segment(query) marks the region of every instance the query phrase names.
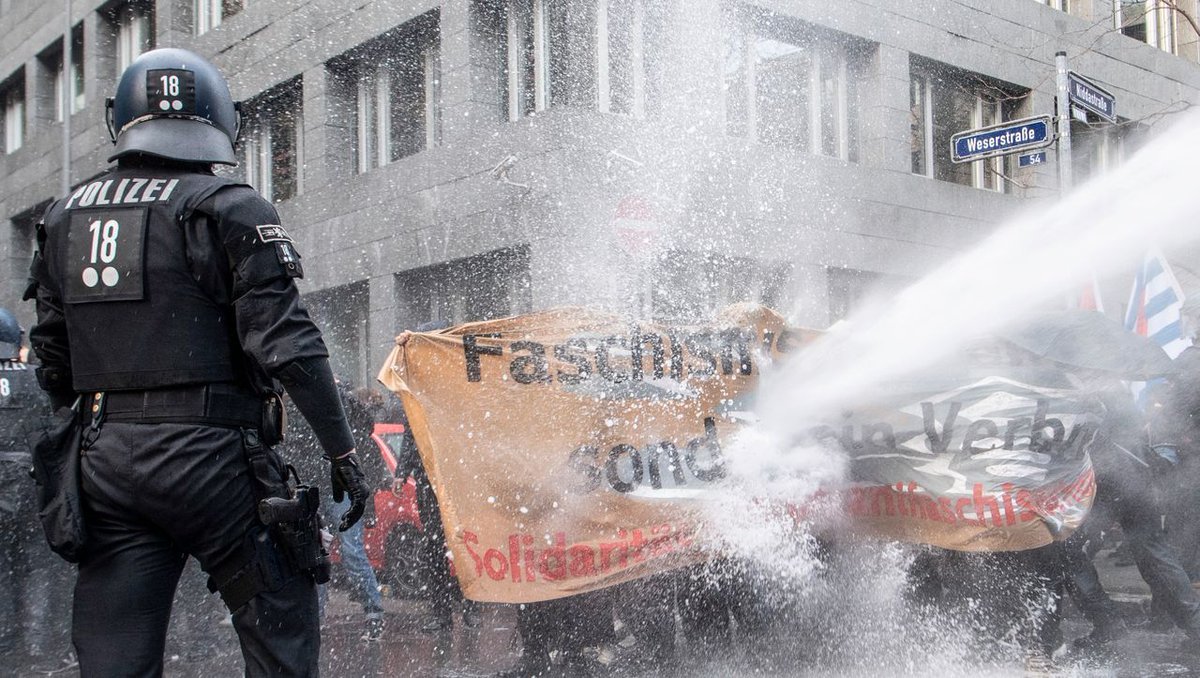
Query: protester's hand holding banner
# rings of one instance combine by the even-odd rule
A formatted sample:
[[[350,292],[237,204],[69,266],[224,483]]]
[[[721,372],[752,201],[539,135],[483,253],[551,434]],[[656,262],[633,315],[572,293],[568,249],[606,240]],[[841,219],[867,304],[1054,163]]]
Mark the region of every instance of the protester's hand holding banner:
[[[819,336],[816,332],[791,328],[772,310],[745,305],[728,308],[711,327],[676,327],[629,323],[616,316],[572,308],[465,325],[433,333],[405,333],[384,366],[379,379],[402,398],[419,450],[439,500],[449,545],[465,595],[481,601],[530,602],[590,591],[704,559],[705,492],[721,492],[730,440],[747,424],[761,369]],[[1062,538],[1081,521],[1092,496],[1092,474],[1086,451],[1096,424],[1063,372],[1013,357],[994,343],[957,365],[886,388],[836,422],[813,422],[810,442],[840,449],[851,458],[846,486],[830,489],[860,532],[962,550],[1021,550]]]

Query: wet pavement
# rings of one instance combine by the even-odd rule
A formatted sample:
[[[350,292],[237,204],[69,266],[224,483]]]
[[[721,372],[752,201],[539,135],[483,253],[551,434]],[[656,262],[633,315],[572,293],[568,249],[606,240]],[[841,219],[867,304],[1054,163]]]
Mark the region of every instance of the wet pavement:
[[[454,628],[438,633],[422,632],[427,606],[418,600],[385,598],[386,631],[381,642],[362,641],[364,626],[361,608],[337,590],[330,595],[326,612],[321,662],[322,676],[341,678],[388,676],[439,676],[447,678],[490,676],[513,666],[519,659],[521,645],[515,633],[515,611],[511,605],[482,605],[481,625],[467,629],[456,615]],[[1114,645],[1111,654],[1097,661],[1072,661],[1061,657],[1056,668],[1039,672],[1018,666],[963,666],[958,669],[979,676],[1200,676],[1200,647],[1179,631],[1156,632],[1138,628]],[[242,663],[233,631],[217,608],[207,601],[183,628],[173,628],[165,671],[169,678],[193,678],[242,675]],[[594,663],[592,675],[647,676],[838,675],[813,666],[763,671],[745,657],[723,659],[720,664],[685,664],[637,670],[622,669],[622,658],[636,653],[636,648],[612,646],[603,659],[612,663]],[[1136,620],[1149,600],[1148,591],[1133,566],[1118,567],[1109,553],[1102,554],[1096,561],[1108,590]],[[12,656],[0,675],[78,677],[77,669],[48,671]],[[1068,608],[1063,633],[1068,639],[1087,634],[1088,625]],[[909,666],[909,675],[960,675],[958,671],[932,670]],[[895,674],[894,669],[873,675]]]

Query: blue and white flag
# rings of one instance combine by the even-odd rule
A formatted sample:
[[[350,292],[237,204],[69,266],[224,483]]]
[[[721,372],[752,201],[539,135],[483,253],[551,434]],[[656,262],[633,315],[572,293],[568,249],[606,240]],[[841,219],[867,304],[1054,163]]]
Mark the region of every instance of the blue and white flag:
[[[1173,359],[1191,345],[1191,340],[1185,335],[1182,313],[1184,294],[1165,257],[1158,250],[1151,250],[1146,256],[1136,275],[1125,317],[1125,327],[1134,333],[1151,338]]]

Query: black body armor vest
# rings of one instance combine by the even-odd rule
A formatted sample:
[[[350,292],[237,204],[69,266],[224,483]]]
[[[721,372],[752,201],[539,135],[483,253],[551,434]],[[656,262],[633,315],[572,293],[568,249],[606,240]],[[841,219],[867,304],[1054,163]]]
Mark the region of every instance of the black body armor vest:
[[[40,419],[50,414],[48,398],[38,385],[33,366],[14,360],[0,360],[0,453],[28,453],[28,444],[25,436],[35,429]]]
[[[220,242],[187,242],[184,227],[202,202],[233,182],[210,175],[158,167],[134,167],[113,169],[75,191],[69,198],[55,203],[45,216],[47,273],[58,286],[69,337],[74,390],[82,392],[157,388],[202,383],[235,381],[239,357],[232,310],[203,289],[191,266],[195,248],[219,248]]]

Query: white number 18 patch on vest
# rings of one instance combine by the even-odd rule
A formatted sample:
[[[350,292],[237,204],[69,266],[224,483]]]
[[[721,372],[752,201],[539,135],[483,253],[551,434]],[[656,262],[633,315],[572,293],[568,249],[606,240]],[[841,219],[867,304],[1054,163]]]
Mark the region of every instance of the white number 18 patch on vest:
[[[68,303],[141,300],[144,296],[144,244],[147,210],[143,207],[118,209],[77,211],[71,214],[68,236],[65,286],[63,300]]]

